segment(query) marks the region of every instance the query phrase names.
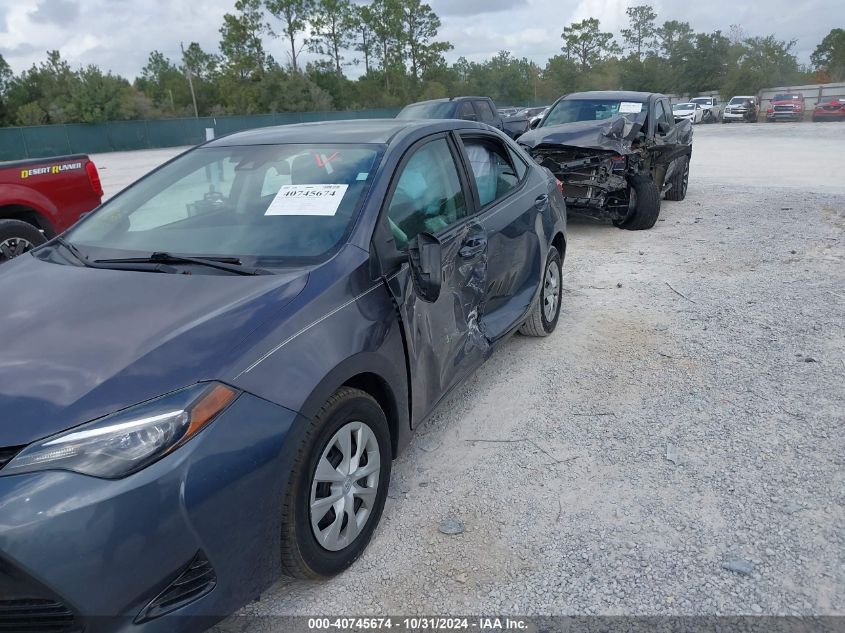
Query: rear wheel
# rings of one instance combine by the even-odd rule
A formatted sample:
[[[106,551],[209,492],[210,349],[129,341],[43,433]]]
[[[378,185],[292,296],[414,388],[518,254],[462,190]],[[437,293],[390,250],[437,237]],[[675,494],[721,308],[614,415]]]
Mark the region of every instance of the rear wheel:
[[[634,175],[629,180],[629,211],[624,220],[613,222],[617,227],[629,230],[644,230],[652,228],[655,224],[658,218],[660,210],[660,192],[651,177],[644,175]]]
[[[44,243],[46,239],[39,229],[32,225],[22,221],[10,219],[0,220],[0,264],[6,262],[27,252],[33,248]]]
[[[679,161],[678,169],[671,179],[671,187],[666,194],[666,200],[679,201],[684,200],[687,192],[689,176],[689,157],[683,156]]]
[[[558,322],[561,305],[562,291],[562,265],[560,255],[555,246],[550,246],[543,278],[541,292],[531,309],[529,317],[519,330],[522,335],[537,337],[545,337],[553,332]]]
[[[384,412],[373,398],[363,391],[343,386],[330,397],[306,432],[301,449],[296,457],[284,503],[281,536],[283,571],[288,575],[299,578],[323,578],[333,576],[350,566],[366,548],[382,514],[390,478],[392,454],[389,429]]]

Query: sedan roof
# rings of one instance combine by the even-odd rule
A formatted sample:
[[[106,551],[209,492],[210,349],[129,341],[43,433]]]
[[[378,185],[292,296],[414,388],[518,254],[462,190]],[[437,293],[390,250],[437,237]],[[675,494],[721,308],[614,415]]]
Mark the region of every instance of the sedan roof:
[[[259,128],[231,134],[210,142],[205,147],[218,147],[242,145],[262,145],[294,143],[388,144],[398,137],[413,134],[420,135],[460,128],[470,128],[485,129],[485,125],[469,121],[445,119],[439,120],[366,119],[328,121]]]
[[[593,99],[606,100],[615,100],[646,103],[655,93],[628,91],[589,91],[583,92],[572,93],[565,96],[563,100]]]

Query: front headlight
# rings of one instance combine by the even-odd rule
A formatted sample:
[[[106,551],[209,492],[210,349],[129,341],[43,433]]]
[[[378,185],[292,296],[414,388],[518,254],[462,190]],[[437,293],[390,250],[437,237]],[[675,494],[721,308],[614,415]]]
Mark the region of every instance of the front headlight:
[[[48,470],[67,470],[100,478],[117,479],[138,471],[156,461],[188,441],[225,409],[238,395],[237,391],[220,383],[201,383],[191,387],[136,405],[31,444],[18,454],[0,471],[2,476]]]

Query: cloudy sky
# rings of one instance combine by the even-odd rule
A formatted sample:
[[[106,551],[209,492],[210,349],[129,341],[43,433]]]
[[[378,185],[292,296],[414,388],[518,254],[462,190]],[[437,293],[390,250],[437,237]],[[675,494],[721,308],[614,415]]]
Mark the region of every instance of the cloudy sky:
[[[216,50],[223,13],[232,12],[235,0],[17,0],[0,0],[0,52],[17,73],[43,58],[46,50],[58,48],[72,66],[95,64],[133,79],[140,72],[150,51],[157,48],[174,59],[179,56],[179,42],[198,41],[205,50]],[[443,21],[442,37],[456,46],[448,56],[450,62],[462,55],[478,62],[506,48],[519,57],[526,56],[541,64],[560,51],[560,34],[564,25],[590,16],[599,18],[605,30],[617,32],[625,23],[625,6],[649,2],[645,0],[428,0]],[[845,0],[718,0],[688,1],[652,0],[659,21],[674,19],[688,21],[696,31],[728,30],[731,24],[739,24],[748,35],[775,35],[780,39],[797,39],[796,52],[801,62],[808,62],[810,53],[832,27],[845,27]],[[287,62],[284,40],[268,42],[269,52],[281,62]]]

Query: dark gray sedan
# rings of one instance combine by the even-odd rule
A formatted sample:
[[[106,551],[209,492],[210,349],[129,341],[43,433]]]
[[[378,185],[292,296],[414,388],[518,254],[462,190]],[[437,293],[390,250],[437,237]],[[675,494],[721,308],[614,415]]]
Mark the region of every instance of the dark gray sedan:
[[[14,297],[16,307],[0,313],[0,628],[30,631],[184,631],[201,629],[254,598],[282,574],[310,579],[331,576],[350,566],[367,545],[382,515],[393,460],[437,404],[515,331],[542,337],[554,331],[560,312],[562,260],[566,251],[565,203],[552,174],[533,162],[507,136],[482,124],[458,120],[418,121],[340,121],[255,130],[222,138],[183,154],[111,199],[65,234],[0,267],[0,295]]]

